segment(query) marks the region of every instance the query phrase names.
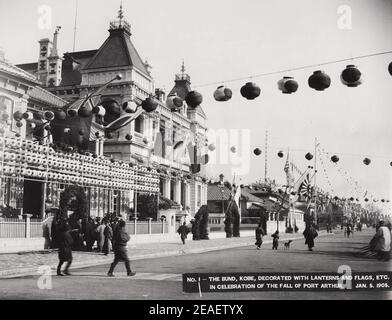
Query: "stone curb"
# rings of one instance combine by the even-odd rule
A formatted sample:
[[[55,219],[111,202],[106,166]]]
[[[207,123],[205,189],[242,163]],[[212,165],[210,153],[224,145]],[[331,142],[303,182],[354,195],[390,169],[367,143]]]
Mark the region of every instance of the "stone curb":
[[[201,253],[228,249],[241,247],[254,245],[255,241],[253,237],[245,237],[250,238],[249,241],[209,247],[177,250],[163,251],[157,253],[145,254],[139,254],[132,256],[130,260],[132,261],[157,258],[163,257],[176,256]],[[27,276],[38,275],[38,271],[39,266],[31,267],[16,269],[0,270],[0,279],[5,279],[22,277]],[[113,261],[113,254],[109,257],[95,260],[93,259],[81,262],[73,262],[71,269],[84,268],[108,264]],[[295,237],[285,237],[280,240],[299,240],[304,239],[302,235]],[[319,233],[319,237],[334,235],[334,233]],[[267,240],[262,242],[265,244],[271,244],[273,240]],[[58,266],[50,266],[55,269]]]

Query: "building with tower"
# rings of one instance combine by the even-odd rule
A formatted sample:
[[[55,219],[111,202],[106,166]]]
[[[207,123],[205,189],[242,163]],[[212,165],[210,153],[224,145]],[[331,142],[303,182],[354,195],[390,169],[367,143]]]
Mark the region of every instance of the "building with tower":
[[[82,131],[82,141],[77,147],[84,152],[89,152],[101,157],[152,168],[159,173],[159,191],[161,195],[174,201],[181,205],[182,210],[188,209],[192,217],[201,206],[207,204],[207,184],[205,165],[208,161],[206,133],[207,129],[206,122],[207,118],[201,106],[191,107],[185,102],[185,98],[191,90],[191,77],[186,73],[184,62],[179,73],[175,75],[174,86],[167,96],[161,88],[155,88],[150,65],[142,59],[132,42],[131,26],[124,18],[123,10],[120,8],[117,20],[110,22],[108,38],[97,50],[66,52],[60,57],[57,47],[61,37],[59,26],[55,29],[52,42],[47,39],[39,40],[39,55],[37,63],[18,64],[18,67],[35,76],[41,87],[68,103],[64,110],[67,114],[67,119],[54,122],[54,140],[66,145],[68,140],[64,133],[64,127],[68,128],[76,135]],[[82,116],[70,115],[69,108],[79,111],[81,99],[97,92],[104,85],[106,85],[92,101],[93,106],[103,108],[102,113],[93,113]],[[124,210],[121,201],[129,201],[128,207],[133,209],[136,205],[138,190],[130,190],[129,197],[115,197],[114,193],[107,197],[116,200],[110,201],[107,211]],[[134,112],[147,98],[153,98],[158,107],[152,112]],[[129,113],[135,118],[123,122],[112,131],[107,129],[109,125],[126,118]],[[174,95],[182,101],[173,109],[168,102]],[[102,215],[102,211],[95,214]]]

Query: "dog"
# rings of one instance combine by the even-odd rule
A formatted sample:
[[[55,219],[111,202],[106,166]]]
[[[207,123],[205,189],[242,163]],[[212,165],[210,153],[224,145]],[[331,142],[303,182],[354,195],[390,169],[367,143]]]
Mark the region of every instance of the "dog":
[[[284,243],[284,248],[288,250],[289,248],[290,250],[290,245],[292,241],[293,240],[290,240]]]

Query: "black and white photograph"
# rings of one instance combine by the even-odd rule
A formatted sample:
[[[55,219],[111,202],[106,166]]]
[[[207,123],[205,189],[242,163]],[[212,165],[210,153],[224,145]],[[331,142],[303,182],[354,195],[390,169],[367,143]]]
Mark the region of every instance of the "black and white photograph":
[[[0,300],[121,300],[141,302],[143,318],[232,317],[245,318],[248,313],[247,302],[264,300],[392,300],[391,228],[392,216],[392,0],[197,0],[93,0],[0,0]]]

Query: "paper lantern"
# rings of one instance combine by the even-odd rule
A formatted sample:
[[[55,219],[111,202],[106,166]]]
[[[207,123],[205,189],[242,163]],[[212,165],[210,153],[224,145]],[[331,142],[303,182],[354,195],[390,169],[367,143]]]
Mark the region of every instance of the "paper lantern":
[[[308,82],[309,86],[314,89],[318,91],[322,91],[330,87],[331,81],[330,77],[322,71],[318,70],[319,71],[314,71],[314,73],[309,77]]]
[[[203,99],[202,95],[199,92],[195,91],[191,91],[186,95],[185,100],[188,106],[193,109],[197,107],[202,103]]]
[[[44,111],[43,116],[45,120],[52,121],[55,117],[54,113],[51,111]]]
[[[342,83],[349,87],[356,87],[362,83],[361,74],[360,70],[355,66],[353,65],[347,65],[345,70],[342,71],[341,75],[341,79]]]
[[[114,133],[111,131],[107,131],[109,132],[105,132],[105,134],[106,138],[111,139],[114,137]]]
[[[284,154],[283,151],[279,151],[277,154],[279,158],[283,158]]]
[[[305,158],[309,161],[313,159],[313,155],[312,154],[308,152],[305,156]]]
[[[106,115],[106,109],[102,106],[96,106],[92,108],[92,113],[102,117]]]
[[[73,117],[75,117],[77,114],[77,110],[75,109],[68,109],[67,112],[68,116]]]
[[[174,112],[175,111],[180,110],[183,105],[183,100],[180,98],[175,94],[174,95],[170,95],[166,100],[166,105],[170,110]]]
[[[335,155],[334,154],[331,158],[331,161],[335,163],[337,163],[339,161],[339,157]]]
[[[240,92],[243,97],[249,100],[252,100],[256,98],[260,95],[261,91],[260,87],[258,87],[255,83],[249,82],[242,87],[241,86]]]
[[[256,156],[258,156],[262,153],[261,149],[257,148],[255,148],[254,151],[253,151]]]
[[[215,146],[214,144],[210,144],[208,147],[208,148],[210,151],[214,151],[216,147]]]
[[[156,110],[158,106],[158,102],[153,98],[149,97],[142,102],[142,106],[143,110],[144,110],[149,113],[152,112]]]
[[[372,161],[368,158],[364,158],[363,162],[365,165],[369,165],[371,162]]]
[[[67,115],[63,110],[59,110],[55,112],[55,118],[59,120],[64,120],[66,119],[66,115]]]
[[[33,120],[34,117],[32,112],[26,111],[28,112],[23,113],[23,117],[26,121],[30,121]]]
[[[14,111],[13,117],[15,121],[19,121],[23,119],[23,113],[20,111],[16,111],[15,113]]]
[[[138,105],[133,101],[129,101],[124,103],[123,103],[122,107],[125,112],[130,113],[135,113],[138,107]]]
[[[78,116],[82,118],[87,118],[91,116],[92,112],[92,108],[87,104],[85,104],[85,105],[79,108],[78,111]]]
[[[232,96],[232,90],[222,85],[223,86],[219,86],[215,91],[213,96],[216,101],[222,102],[230,100]]]
[[[286,94],[290,94],[296,92],[298,88],[298,84],[297,81],[295,81],[293,77],[288,77],[286,76],[282,78],[284,79],[279,80],[278,83],[278,89],[283,92],[282,93]]]

